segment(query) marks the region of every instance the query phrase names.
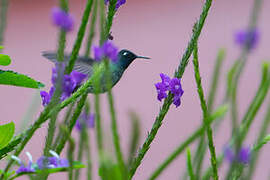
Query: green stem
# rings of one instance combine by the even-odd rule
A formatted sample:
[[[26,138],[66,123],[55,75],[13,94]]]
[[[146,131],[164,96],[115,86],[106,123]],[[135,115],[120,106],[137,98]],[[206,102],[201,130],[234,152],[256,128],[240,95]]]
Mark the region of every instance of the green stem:
[[[209,112],[211,113],[213,108],[214,102],[216,95],[217,90],[219,83],[219,78],[221,73],[221,69],[225,56],[225,49],[220,49],[217,55],[217,57],[215,63],[214,69],[211,82],[209,95],[207,100],[207,104]],[[195,175],[197,176],[197,180],[199,178],[201,173],[203,161],[205,156],[205,151],[206,153],[207,146],[205,142],[205,135],[204,133],[201,137],[197,147],[195,155],[193,159],[193,164],[195,168]]]
[[[79,30],[77,34],[77,38],[73,47],[69,62],[69,63],[66,68],[66,74],[68,74],[72,72],[75,62],[77,59],[82,42],[86,30],[87,24],[90,14],[93,2],[93,0],[87,0],[86,8],[85,8],[81,22],[81,24]]]
[[[67,152],[68,159],[70,166],[69,165],[69,170],[68,177],[69,175],[69,180],[72,180],[73,178],[73,166],[71,166],[75,163],[73,163],[74,159],[74,155],[75,143],[74,139],[70,136],[70,133],[68,136],[68,140],[69,144]]]
[[[111,72],[109,68],[109,60],[107,59],[105,59],[105,64],[107,81],[108,95],[109,106],[111,118],[111,126],[113,138],[113,141],[116,155],[118,164],[119,164],[121,171],[122,171],[123,179],[126,179],[127,173],[127,171],[123,157],[119,137],[117,124],[116,115],[114,104],[114,101],[111,89],[112,85],[111,79],[112,80],[111,76],[112,76]]]
[[[203,112],[203,122],[206,127],[206,131],[208,139],[208,144],[211,156],[211,162],[213,169],[213,176],[214,180],[218,180],[218,174],[216,158],[215,148],[213,140],[212,129],[209,123],[209,113],[206,102],[204,97],[204,93],[201,82],[201,78],[199,68],[198,55],[198,51],[197,44],[194,49],[194,54],[193,62],[194,66],[195,78],[196,81],[198,94],[200,98],[201,108]]]
[[[243,118],[238,132],[235,137],[235,151],[238,152],[242,146],[243,142],[254,119],[259,109],[264,101],[268,91],[270,83],[270,79],[268,71],[269,69],[269,64],[265,63],[263,65],[262,75],[262,79],[259,87],[254,98],[253,99]],[[225,179],[229,179],[231,178],[234,171],[236,171],[237,163],[235,163],[237,162],[233,163],[229,170],[227,174],[227,178]]]
[[[109,3],[109,8],[107,16],[106,24],[105,37],[105,38],[109,38],[108,37],[110,33],[111,28],[113,23],[114,16],[117,10],[116,9],[117,0],[110,0]]]
[[[193,170],[191,157],[191,153],[189,147],[187,150],[187,163],[188,171],[190,179],[191,180],[195,180],[195,176]]]
[[[84,137],[84,141],[86,142],[84,142],[86,154],[87,156],[87,180],[91,180],[92,178],[92,165],[91,156],[89,139],[90,141],[89,135],[86,129],[83,130]]]
[[[87,38],[87,41],[85,53],[85,57],[89,57],[90,56],[90,52],[93,39],[95,35],[95,30],[96,24],[97,14],[98,4],[98,0],[94,0],[94,8],[92,14],[90,27],[89,34]]]
[[[84,138],[84,136],[83,132],[86,127],[85,128],[85,124],[82,124],[82,128],[80,132],[80,136],[79,141],[78,152],[77,159],[80,163],[82,160],[84,148],[84,144],[85,142],[83,138]],[[75,178],[73,179],[78,180],[79,180],[80,173],[80,169],[79,169],[77,170],[76,170],[75,174]]]
[[[172,162],[173,161],[182,153],[184,149],[185,149],[194,141],[199,137],[201,136],[201,134],[205,131],[205,127],[203,124],[203,126],[199,128],[182,143],[168,156],[150,176],[149,180],[153,180],[157,178]],[[210,116],[209,121],[211,123],[216,119],[221,117],[224,116],[227,111],[228,107],[226,106],[222,106],[219,108]]]
[[[3,45],[4,41],[4,33],[6,28],[7,16],[8,4],[8,0],[1,0],[0,5],[1,9],[0,10],[0,45]],[[1,48],[0,51],[1,53]]]
[[[138,116],[135,112],[130,112],[131,122],[132,122],[131,127],[132,130],[131,131],[132,133],[130,137],[129,150],[128,160],[127,163],[130,168],[130,166],[132,162],[132,160],[138,149],[140,139],[141,129],[140,124],[140,120]]]
[[[256,141],[257,143],[261,142],[264,138],[266,136],[267,132],[270,122],[270,104],[269,102],[265,117],[259,132],[260,132],[258,137]],[[249,170],[247,171],[248,173],[246,178],[247,180],[251,180],[252,178],[252,176],[256,169],[256,164],[258,160],[260,154],[259,153],[260,150],[258,149],[257,151],[252,153],[251,162],[250,160],[249,166]]]
[[[69,124],[68,125],[68,129],[69,137],[71,133],[74,126],[75,125],[78,118],[83,109],[83,107],[87,98],[87,93],[85,93],[81,98],[78,103],[77,106],[74,111],[73,115]],[[60,154],[64,147],[67,140],[68,140],[68,136],[65,136],[61,138],[56,148],[56,153]]]
[[[107,38],[106,39],[105,28],[105,5],[104,1],[100,0],[99,0],[99,4],[100,18],[100,43],[99,41],[100,46],[103,45],[103,44]]]
[[[145,155],[149,149],[151,144],[157,133],[161,125],[164,118],[168,111],[170,106],[172,103],[172,95],[169,95],[165,100],[161,109],[157,117],[148,136],[143,144],[142,148],[140,149],[138,154],[137,157],[135,157],[131,166],[129,179],[131,179],[135,173]],[[196,28],[194,28],[193,34],[185,52],[181,60],[181,62],[176,72],[175,73],[175,77],[181,78],[182,77],[187,65],[189,61],[189,57],[190,57],[195,45],[198,40],[199,37],[209,10],[212,4],[212,0],[206,0],[206,1],[204,5],[203,10],[197,23],[195,24]]]
[[[44,154],[45,156],[49,156],[49,151],[51,148],[53,141],[55,133],[57,116],[58,116],[58,112],[55,112],[51,117],[50,121],[49,122],[48,132],[47,135],[44,150]],[[62,30],[60,30],[59,33],[58,47],[57,58],[58,62],[63,62],[64,58],[64,51],[66,43],[66,32]],[[62,75],[61,77],[60,72],[56,72],[58,73],[57,84],[56,89],[54,95],[52,99],[52,103],[55,105],[59,103],[59,98],[61,95],[62,88],[61,84],[62,80]],[[64,0],[60,0],[59,2],[62,10],[68,11],[68,1]]]

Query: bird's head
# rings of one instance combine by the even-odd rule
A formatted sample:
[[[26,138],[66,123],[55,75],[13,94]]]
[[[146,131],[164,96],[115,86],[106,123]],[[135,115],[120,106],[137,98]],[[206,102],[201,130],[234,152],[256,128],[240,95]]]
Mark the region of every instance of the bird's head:
[[[118,60],[117,64],[119,64],[122,68],[126,69],[134,60],[138,58],[143,59],[150,59],[150,58],[142,56],[138,56],[132,52],[128,50],[125,49],[121,50],[118,54]]]

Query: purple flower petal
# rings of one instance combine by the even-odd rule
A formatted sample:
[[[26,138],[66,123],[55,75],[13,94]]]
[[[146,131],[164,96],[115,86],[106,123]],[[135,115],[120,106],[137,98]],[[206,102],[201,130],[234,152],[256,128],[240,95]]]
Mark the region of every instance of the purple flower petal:
[[[35,170],[32,166],[32,163],[29,163],[28,166],[23,165],[25,164],[21,164],[21,166],[17,169],[16,173],[19,174],[20,173],[35,172]]]
[[[80,85],[87,76],[86,74],[81,73],[74,70],[73,70],[70,75],[75,83],[77,87],[79,85]]]
[[[40,91],[40,95],[42,99],[42,102],[43,106],[47,106],[49,103],[51,98],[49,94],[45,91]]]
[[[260,35],[257,29],[253,29],[255,30],[248,31],[244,30],[238,31],[235,35],[235,40],[236,44],[240,45],[241,46],[247,46],[249,50],[256,48],[257,45],[259,40],[259,35]]]
[[[114,47],[114,44],[109,41],[107,41],[103,44],[102,48],[103,48],[104,55],[111,59],[113,62],[116,62],[118,58],[117,59],[118,55],[118,49],[115,45]]]
[[[242,147],[239,152],[237,156],[238,163],[239,162],[244,164],[248,164],[250,160],[251,154],[250,148],[246,147]]]
[[[168,90],[170,83],[171,80],[170,77],[163,73],[161,73],[160,76],[162,80],[162,82],[166,87]]]
[[[52,9],[52,19],[53,23],[64,31],[68,32],[72,30],[73,30],[74,24],[74,23],[73,19],[69,13],[67,13],[61,9],[56,7]]]
[[[103,50],[103,49],[97,46],[95,46],[93,47],[94,55],[94,59],[97,61],[101,61],[103,57],[103,53],[104,55]]]
[[[235,154],[232,149],[231,147],[227,146],[226,146],[224,150],[224,156],[226,160],[228,160],[231,164],[233,162],[235,158]]]
[[[182,88],[180,79],[176,78],[173,78],[170,82],[170,91],[176,96],[182,96],[183,92],[184,92]]]
[[[165,98],[167,97],[167,92],[166,94],[167,89],[165,84],[161,82],[157,83],[155,85],[158,95],[157,94],[157,99],[160,101]]]
[[[181,95],[174,95],[173,102],[173,103],[176,107],[176,108],[180,106],[181,104]]]

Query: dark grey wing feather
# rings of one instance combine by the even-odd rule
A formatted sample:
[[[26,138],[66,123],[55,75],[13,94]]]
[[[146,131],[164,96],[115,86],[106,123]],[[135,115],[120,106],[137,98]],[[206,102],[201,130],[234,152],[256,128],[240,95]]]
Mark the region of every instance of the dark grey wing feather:
[[[72,68],[76,71],[86,74],[90,77],[92,74],[92,65],[97,62],[93,60],[93,59],[79,56],[75,63],[74,68]],[[57,61],[57,54],[53,52],[42,52],[42,56],[46,58],[54,63],[58,62]],[[64,62],[68,62],[70,57],[70,56],[65,54],[64,57]]]

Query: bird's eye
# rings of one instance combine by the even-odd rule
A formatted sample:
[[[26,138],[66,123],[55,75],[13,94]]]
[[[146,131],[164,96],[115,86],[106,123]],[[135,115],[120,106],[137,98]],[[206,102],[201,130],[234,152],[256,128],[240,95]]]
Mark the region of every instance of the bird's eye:
[[[123,55],[126,56],[129,54],[126,52],[124,52]]]

